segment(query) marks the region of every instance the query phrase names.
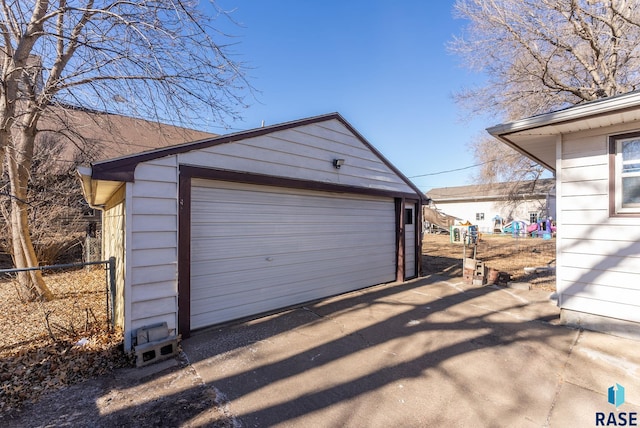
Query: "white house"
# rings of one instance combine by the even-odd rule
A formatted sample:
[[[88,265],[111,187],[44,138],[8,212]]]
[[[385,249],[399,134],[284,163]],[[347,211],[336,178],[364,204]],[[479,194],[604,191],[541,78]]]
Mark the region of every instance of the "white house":
[[[640,337],[640,91],[570,107],[566,109],[488,128],[490,134],[554,172],[556,176],[557,212],[557,291],[563,322],[577,324],[593,329]]]
[[[539,219],[550,217],[555,218],[555,179],[540,179],[535,181],[513,182],[434,188],[428,191],[426,195],[439,211],[477,225],[480,232],[489,233],[494,232],[494,218],[499,217],[505,221],[520,220],[535,224]]]
[[[163,322],[186,338],[192,330],[247,317],[373,285],[416,277],[420,272],[420,213],[423,197],[420,191],[338,114],[334,113],[93,163],[80,171],[84,195],[91,205],[104,210],[104,257],[116,256],[118,271],[115,310],[117,323],[125,329],[125,349],[131,350],[137,329]]]

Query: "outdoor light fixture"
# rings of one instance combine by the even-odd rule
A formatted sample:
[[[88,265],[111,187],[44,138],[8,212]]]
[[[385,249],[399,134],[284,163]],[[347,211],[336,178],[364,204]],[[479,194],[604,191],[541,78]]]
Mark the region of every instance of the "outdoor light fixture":
[[[343,159],[333,159],[333,165],[336,169],[340,169],[343,164],[344,164],[345,160]]]

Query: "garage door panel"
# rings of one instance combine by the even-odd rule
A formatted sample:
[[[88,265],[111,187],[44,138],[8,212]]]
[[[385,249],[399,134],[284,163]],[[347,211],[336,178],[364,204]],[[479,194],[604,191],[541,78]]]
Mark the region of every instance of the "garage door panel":
[[[335,249],[337,236],[324,236],[311,238],[306,234],[302,236],[265,236],[232,242],[228,243],[226,247],[222,248],[213,240],[207,239],[192,240],[192,260],[197,261],[229,257],[234,257],[234,255],[243,254],[248,257],[287,254],[293,251],[300,252],[312,251],[321,252]],[[348,235],[341,235],[340,239],[349,239],[353,244],[349,247],[362,251],[373,251],[372,244],[369,238],[370,233],[352,233]],[[379,233],[388,233],[391,237],[395,231],[379,231]],[[269,245],[272,251],[264,251]]]
[[[364,256],[379,251],[392,251],[387,247],[378,247],[381,241],[392,242],[395,231],[376,230],[375,232],[343,233],[338,232],[328,233],[320,237],[312,236],[309,232],[292,236],[274,235],[267,235],[256,238],[244,235],[231,236],[226,239],[222,236],[216,236],[209,239],[192,240],[192,259],[194,263],[205,261],[229,258],[264,257],[265,258],[290,255],[295,258],[299,253],[337,251],[351,251],[360,253]],[[341,241],[346,243],[344,247],[336,247]],[[308,256],[313,257],[314,253]],[[220,245],[223,241],[225,245]]]
[[[268,186],[261,186],[262,190],[256,193],[254,188],[242,187],[246,185],[238,183],[193,179],[192,184],[192,200],[201,200],[208,203],[221,202],[227,205],[231,204],[260,205],[271,206],[276,196],[279,206],[289,205],[294,206],[300,205],[305,206],[315,205],[322,207],[350,208],[341,204],[339,200],[335,199],[327,201],[322,192],[301,192],[297,189],[292,189]],[[380,200],[376,203],[369,204],[368,209],[385,205],[384,201]],[[354,195],[352,199],[368,200],[373,202],[371,198]],[[232,190],[233,194],[229,192],[223,194],[224,190]],[[215,199],[211,199],[211,195],[215,195]]]
[[[350,271],[345,269],[339,269],[331,273],[324,272],[314,277],[298,278],[294,279],[290,276],[281,276],[279,282],[268,286],[260,286],[259,280],[248,280],[232,284],[209,284],[215,286],[202,289],[200,293],[201,299],[192,303],[192,314],[218,310],[226,306],[239,306],[260,301],[266,298],[270,299],[277,296],[291,296],[297,293],[308,291],[313,293],[314,298],[336,294],[352,290],[355,284],[359,288],[371,285],[365,281],[384,273],[385,268],[390,266],[379,266],[374,269]],[[241,316],[251,315],[250,311]],[[327,290],[332,292],[326,294]]]
[[[376,269],[364,272],[365,275],[355,275],[363,272],[354,272],[353,277],[345,277],[345,273],[338,273],[313,280],[307,280],[304,287],[296,287],[301,281],[291,281],[260,290],[253,288],[256,284],[248,284],[244,287],[237,287],[235,291],[223,296],[211,296],[192,303],[191,327],[195,329],[218,323],[266,312],[294,304],[313,300],[339,294],[371,285],[383,271],[385,267],[380,267]]]
[[[268,239],[239,239],[224,246],[217,245],[218,240],[203,241],[201,246],[197,241],[192,244],[192,259],[193,263],[207,262],[211,260],[227,259],[232,258],[245,259],[249,262],[274,261],[290,258],[294,261],[304,257],[311,261],[317,258],[323,259],[331,256],[331,252],[345,256],[353,255],[354,252],[364,257],[381,252],[394,255],[390,256],[395,260],[395,251],[391,251],[387,248],[376,246],[377,242],[364,235],[349,235],[350,245],[343,248],[336,248],[336,239],[346,239],[341,236],[329,236],[321,238],[297,237],[276,237]],[[386,235],[390,239],[394,236],[390,233]]]
[[[196,292],[201,297],[221,296],[232,293],[244,287],[252,288],[257,291],[287,283],[293,284],[305,281],[300,286],[308,286],[307,282],[316,279],[324,280],[339,275],[345,277],[371,275],[378,273],[383,274],[396,265],[385,256],[371,257],[372,266],[355,265],[356,260],[352,258],[331,261],[331,271],[326,269],[327,264],[323,263],[300,265],[291,264],[274,267],[270,266],[263,269],[255,269],[218,272],[193,277],[196,285],[192,287],[192,293]]]
[[[191,215],[191,328],[197,328],[252,315],[376,284],[394,280],[396,268],[395,206],[392,199],[341,195],[235,183],[193,180]]]
[[[336,209],[324,210],[313,207],[298,207],[294,206],[290,207],[281,206],[268,210],[262,206],[252,205],[247,205],[240,208],[230,209],[226,206],[224,211],[218,211],[214,214],[207,210],[202,210],[192,213],[196,215],[201,214],[207,215],[208,222],[213,223],[228,223],[231,216],[235,216],[240,212],[243,216],[235,219],[243,224],[261,224],[265,223],[265,219],[270,219],[274,214],[278,216],[278,221],[271,224],[278,224],[280,221],[295,224],[303,224],[316,223],[320,221],[333,224],[337,220],[355,223],[364,222],[364,224],[376,222],[379,217],[387,217],[387,211],[371,210],[367,211],[350,209],[340,210]],[[218,210],[222,208],[223,204],[211,204],[211,210]]]
[[[253,270],[246,271],[246,275],[239,278],[241,271],[226,272],[218,274],[214,277],[207,275],[194,277],[194,286],[191,291],[201,297],[219,296],[243,290],[258,290],[277,286],[288,283],[299,283],[305,281],[298,287],[305,287],[310,286],[308,282],[317,279],[325,279],[339,274],[346,278],[359,277],[368,272],[379,272],[382,276],[395,266],[387,260],[373,260],[377,263],[375,267],[360,265],[335,265],[328,271],[324,265],[317,265],[301,275],[299,270],[295,265],[283,266],[273,269]]]
[[[288,212],[295,216],[308,217],[317,217],[318,215],[337,216],[348,216],[359,217],[364,212],[374,216],[378,213],[385,214],[386,210],[385,204],[376,204],[358,209],[352,207],[320,205],[319,203],[315,204],[307,204],[300,200],[283,201],[277,206],[263,204],[249,203],[233,203],[223,200],[209,201],[205,199],[195,199],[200,203],[193,212],[197,214],[205,212],[215,218],[228,219],[228,214],[234,214],[238,212],[246,212],[247,218],[250,219],[264,215],[275,214],[282,215]],[[278,195],[272,194],[271,197],[274,198]],[[211,212],[215,209],[215,213]]]
[[[208,277],[215,275],[217,280],[226,282],[241,282],[252,274],[258,278],[272,278],[277,272],[283,272],[291,266],[292,274],[298,278],[312,271],[317,267],[324,270],[327,266],[336,267],[344,267],[355,269],[359,266],[370,267],[372,263],[395,264],[395,254],[387,253],[368,253],[367,258],[367,264],[363,263],[361,258],[348,253],[348,250],[337,250],[331,254],[321,252],[313,262],[308,262],[308,254],[298,253],[289,257],[276,257],[266,260],[261,257],[252,257],[245,260],[238,259],[218,260],[218,263],[205,262],[193,264],[195,273],[193,277],[194,283],[191,288],[197,287],[200,277]]]
[[[198,237],[195,241],[208,238],[229,237],[242,237],[251,238],[281,236],[293,236],[306,237],[313,236],[314,229],[322,230],[321,236],[332,236],[335,240],[337,234],[341,235],[343,240],[350,234],[363,234],[370,233],[372,229],[377,223],[373,223],[369,225],[359,224],[343,224],[335,225],[330,223],[286,224],[265,223],[258,225],[253,224],[239,225],[225,225],[223,222],[218,224],[208,224],[209,230],[205,227],[201,228],[194,228],[192,233]],[[378,230],[389,233],[395,233],[395,229],[379,227]],[[210,230],[217,228],[221,230]]]

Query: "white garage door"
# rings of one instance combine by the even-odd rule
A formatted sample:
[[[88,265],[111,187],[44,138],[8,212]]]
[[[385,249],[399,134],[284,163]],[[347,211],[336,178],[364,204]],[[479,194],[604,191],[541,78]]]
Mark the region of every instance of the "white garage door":
[[[349,196],[263,186],[195,179],[192,183],[191,221],[191,330],[369,286],[394,280],[396,272],[395,227],[395,209],[393,199]]]

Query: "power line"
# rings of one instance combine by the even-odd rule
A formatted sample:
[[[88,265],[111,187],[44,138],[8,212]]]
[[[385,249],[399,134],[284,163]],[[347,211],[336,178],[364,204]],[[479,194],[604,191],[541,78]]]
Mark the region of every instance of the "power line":
[[[443,174],[460,171],[473,168],[487,164],[503,160],[511,157],[520,156],[520,154],[516,154],[508,155],[499,159],[494,159],[480,163],[460,168],[455,169],[436,172],[412,176],[407,178],[416,178],[430,176]]]

